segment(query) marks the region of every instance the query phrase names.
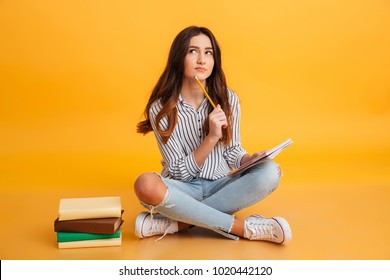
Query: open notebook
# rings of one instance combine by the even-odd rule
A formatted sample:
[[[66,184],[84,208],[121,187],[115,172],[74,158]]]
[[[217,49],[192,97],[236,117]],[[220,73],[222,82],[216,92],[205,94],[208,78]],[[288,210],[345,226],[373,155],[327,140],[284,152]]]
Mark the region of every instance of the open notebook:
[[[273,148],[266,150],[258,156],[242,165],[238,168],[229,173],[228,176],[232,176],[237,175],[254,166],[268,159],[272,159],[276,157],[282,150],[289,146],[293,143],[291,139],[290,138]]]

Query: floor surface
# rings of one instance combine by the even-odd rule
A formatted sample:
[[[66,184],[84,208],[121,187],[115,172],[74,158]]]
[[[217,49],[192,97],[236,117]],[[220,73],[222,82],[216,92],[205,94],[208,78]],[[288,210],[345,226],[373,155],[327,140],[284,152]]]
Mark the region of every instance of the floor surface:
[[[314,173],[307,164],[307,170],[312,176],[307,176],[312,182],[295,183],[288,179],[288,174],[298,174],[303,167],[286,167],[282,182],[276,191],[260,203],[237,213],[237,217],[245,217],[254,213],[270,216],[282,216],[288,220],[292,228],[293,236],[291,243],[284,245],[243,240],[234,241],[226,239],[212,232],[199,228],[195,228],[172,235],[168,235],[158,242],[155,237],[139,240],[133,233],[133,226],[136,215],[144,210],[137,201],[131,188],[131,182],[99,188],[82,188],[75,186],[61,186],[28,188],[23,186],[1,190],[0,203],[2,226],[0,233],[0,259],[17,260],[24,259],[53,260],[84,259],[111,259],[115,260],[124,259],[136,260],[157,259],[182,259],[186,260],[205,259],[224,259],[317,260],[330,259],[334,260],[347,259],[357,260],[374,259],[390,259],[390,234],[389,211],[390,185],[387,178],[388,164],[373,166],[368,165],[363,168],[356,166],[344,169],[339,166],[336,170],[342,170],[346,180],[339,178],[332,183],[326,182],[321,176],[322,172]],[[104,196],[117,195],[121,196],[124,210],[123,245],[118,247],[67,249],[58,249],[56,245],[56,236],[53,229],[53,222],[57,215],[59,198],[66,197]],[[348,182],[347,178],[361,178],[362,184],[355,181]],[[328,172],[330,180],[336,178],[335,173]]]

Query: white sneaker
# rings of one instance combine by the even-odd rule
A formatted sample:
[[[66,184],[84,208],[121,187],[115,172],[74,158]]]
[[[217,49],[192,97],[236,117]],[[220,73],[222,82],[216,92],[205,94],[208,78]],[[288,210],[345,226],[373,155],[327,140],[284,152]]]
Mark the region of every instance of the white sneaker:
[[[266,218],[262,216],[258,215],[252,215],[245,220],[245,224],[244,233],[245,237],[251,240],[260,240],[273,242],[281,244],[284,244],[290,241],[292,237],[291,229],[287,221],[280,217]]]
[[[178,231],[178,225],[177,221],[172,220],[159,214],[151,215],[152,214],[147,212],[143,212],[138,215],[136,219],[134,232],[137,237],[142,238],[148,237],[156,235],[163,235],[161,238],[168,234],[172,234]]]

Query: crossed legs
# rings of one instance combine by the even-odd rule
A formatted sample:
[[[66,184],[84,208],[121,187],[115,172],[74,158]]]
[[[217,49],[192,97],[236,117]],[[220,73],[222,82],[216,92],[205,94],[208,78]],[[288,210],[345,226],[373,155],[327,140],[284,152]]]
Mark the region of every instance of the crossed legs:
[[[186,228],[193,223],[185,219],[189,216],[196,216],[199,209],[200,216],[200,220],[193,224],[208,227],[210,224],[210,216],[215,216],[217,220],[224,220],[224,227],[213,224],[213,227],[221,228],[237,236],[243,237],[245,233],[245,220],[234,217],[230,214],[253,204],[262,199],[274,190],[277,186],[279,182],[281,172],[279,166],[270,160],[269,162],[253,169],[251,174],[247,174],[245,179],[241,178],[232,180],[224,186],[203,200],[199,201],[182,193],[176,193],[176,200],[170,201],[175,207],[169,208],[159,207],[158,212],[177,221],[179,230]],[[170,190],[161,178],[157,174],[151,173],[144,173],[137,178],[134,186],[135,192],[140,201],[149,206],[150,209],[158,208],[167,198],[169,191],[173,192],[176,190]],[[193,211],[188,211],[184,215],[184,219],[180,219],[177,213],[180,209],[173,209],[184,200],[186,201],[180,208],[185,208],[191,204]],[[240,191],[241,195],[236,194]],[[203,217],[208,219],[202,219]]]

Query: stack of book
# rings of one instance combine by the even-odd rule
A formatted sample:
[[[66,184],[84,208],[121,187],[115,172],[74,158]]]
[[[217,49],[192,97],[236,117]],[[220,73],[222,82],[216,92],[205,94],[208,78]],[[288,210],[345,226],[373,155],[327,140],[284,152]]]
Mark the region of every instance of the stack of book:
[[[54,227],[57,237],[58,248],[73,248],[92,247],[115,246],[120,246],[122,242],[121,227],[123,222],[122,217],[123,211],[121,205],[121,199],[117,196],[111,197],[99,197],[77,198],[68,198],[60,199],[58,216],[54,223]]]

